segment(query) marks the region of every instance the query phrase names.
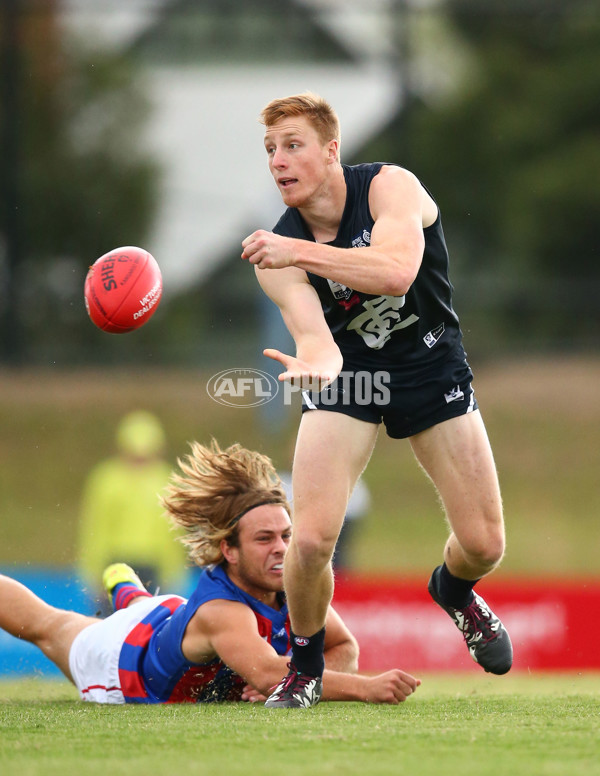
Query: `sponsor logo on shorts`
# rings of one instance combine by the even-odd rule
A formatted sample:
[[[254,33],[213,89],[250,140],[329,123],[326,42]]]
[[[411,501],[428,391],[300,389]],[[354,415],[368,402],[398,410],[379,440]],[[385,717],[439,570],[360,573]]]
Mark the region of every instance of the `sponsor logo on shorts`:
[[[464,393],[458,384],[449,392],[444,394],[447,405],[448,404],[455,401],[464,400]]]

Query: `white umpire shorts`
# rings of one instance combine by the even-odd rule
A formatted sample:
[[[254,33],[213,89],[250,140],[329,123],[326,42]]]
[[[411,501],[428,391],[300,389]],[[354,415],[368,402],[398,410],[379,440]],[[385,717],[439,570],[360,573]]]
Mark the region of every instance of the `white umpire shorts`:
[[[125,639],[130,632],[144,617],[164,600],[171,599],[172,595],[150,597],[142,597],[125,609],[119,610],[108,617],[82,630],[73,641],[69,655],[69,667],[75,684],[83,700],[92,702],[108,704],[124,704],[125,700],[120,687],[118,668],[120,652]]]

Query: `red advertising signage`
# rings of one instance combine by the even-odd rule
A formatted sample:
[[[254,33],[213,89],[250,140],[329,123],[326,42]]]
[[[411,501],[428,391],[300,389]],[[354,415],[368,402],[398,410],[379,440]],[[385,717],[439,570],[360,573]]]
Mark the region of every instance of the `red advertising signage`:
[[[396,667],[409,671],[480,670],[470,657],[461,637],[449,616],[434,603],[427,592],[427,575],[423,579],[350,575],[337,577],[334,605],[360,643],[360,670],[376,672]],[[498,574],[479,583],[477,590],[502,620],[510,634],[514,651],[514,670],[555,670],[600,669],[600,579],[563,580],[532,578],[506,578]]]

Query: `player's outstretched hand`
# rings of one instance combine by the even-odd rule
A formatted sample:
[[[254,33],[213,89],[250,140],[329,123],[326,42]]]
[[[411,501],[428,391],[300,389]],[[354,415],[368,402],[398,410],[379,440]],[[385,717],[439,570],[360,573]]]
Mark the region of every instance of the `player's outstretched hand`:
[[[325,364],[313,364],[293,356],[287,355],[276,349],[268,348],[263,351],[264,355],[277,361],[283,365],[286,370],[278,375],[279,381],[287,381],[295,387],[303,390],[320,391],[333,381],[337,376],[336,370],[330,368]]]
[[[396,705],[406,700],[417,688],[421,684],[421,680],[399,669],[393,669],[384,673],[367,678],[367,697],[364,698],[365,702],[378,703],[384,703]]]

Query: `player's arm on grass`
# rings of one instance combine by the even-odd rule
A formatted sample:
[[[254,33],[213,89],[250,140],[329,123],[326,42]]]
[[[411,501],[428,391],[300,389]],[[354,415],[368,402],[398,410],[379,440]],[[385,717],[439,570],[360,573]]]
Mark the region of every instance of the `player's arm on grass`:
[[[243,677],[247,683],[262,693],[268,694],[268,690],[280,681],[281,677],[286,674],[289,657],[278,655],[270,644],[260,636],[255,615],[249,607],[239,602],[216,599],[206,603],[200,607],[188,625],[182,644],[182,648],[185,658],[193,662],[204,662],[217,656],[236,673]]]
[[[246,605],[236,602],[216,600],[203,605],[196,613],[188,625],[182,644],[183,655],[191,662],[204,662],[218,655],[222,661],[243,678],[254,691],[247,688],[245,695],[248,700],[263,700],[286,672],[289,657],[278,655],[270,644],[259,635],[254,614]],[[339,700],[397,704],[407,698],[416,688],[421,681],[397,669],[372,677],[326,669],[323,678],[323,700]]]
[[[359,650],[357,641],[332,607],[330,607],[327,615],[324,651],[325,664],[327,671],[343,672],[349,674],[356,673],[358,669],[358,660]],[[253,702],[266,700],[266,696],[247,685],[243,696],[243,700],[249,700]],[[343,681],[349,682],[349,678]]]
[[[280,309],[284,321],[296,345],[296,356],[291,356],[274,349],[265,349],[264,354],[282,364],[286,370],[278,376],[280,380],[287,380],[304,388],[322,388],[335,379],[341,370],[343,363],[342,355],[327,325],[317,293],[311,285],[305,272],[293,267],[288,267],[277,271],[256,269],[258,281],[264,291]]]
[[[327,615],[325,624],[326,625],[324,651],[326,669],[350,673],[358,672],[358,665],[359,649],[357,641],[335,610],[330,606]]]
[[[397,704],[405,700],[420,685],[420,680],[401,670],[395,669],[373,676],[357,674],[359,650],[356,640],[335,610],[330,605],[326,620],[325,645],[325,661],[326,669],[323,676],[323,700],[354,701],[377,703]]]

